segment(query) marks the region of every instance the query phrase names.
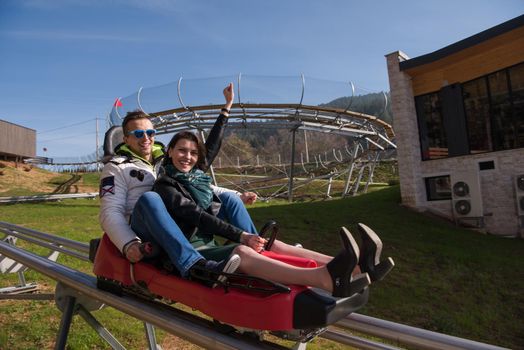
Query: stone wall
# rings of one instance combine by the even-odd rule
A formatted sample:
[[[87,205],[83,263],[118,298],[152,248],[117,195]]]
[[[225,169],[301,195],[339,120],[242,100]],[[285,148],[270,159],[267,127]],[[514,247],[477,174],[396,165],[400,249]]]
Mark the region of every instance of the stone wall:
[[[511,150],[434,160],[420,162],[421,167],[420,178],[444,175],[450,175],[455,171],[471,171],[479,174],[482,205],[484,216],[484,230],[492,234],[508,236],[516,236],[523,233],[519,226],[519,221],[515,188],[515,177],[524,173],[524,149]],[[434,211],[453,219],[453,213],[451,200],[437,201],[427,201],[424,194],[424,200],[419,204],[417,209]],[[494,161],[495,169],[479,170],[479,161]]]
[[[420,180],[420,146],[415,107],[410,77],[399,70],[399,61],[409,59],[404,53],[397,51],[386,56],[388,68],[393,118],[393,127],[396,135],[395,140],[397,147],[397,152],[401,192],[402,204],[415,208],[419,207],[423,198],[421,194],[426,193]]]

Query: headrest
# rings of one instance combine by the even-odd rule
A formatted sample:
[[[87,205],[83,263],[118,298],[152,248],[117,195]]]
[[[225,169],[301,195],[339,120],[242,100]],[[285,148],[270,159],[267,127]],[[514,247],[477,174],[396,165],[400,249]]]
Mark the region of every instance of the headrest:
[[[103,148],[104,152],[104,156],[102,161],[105,163],[114,155],[114,148],[123,142],[123,130],[121,126],[113,126],[109,128],[105,134]]]

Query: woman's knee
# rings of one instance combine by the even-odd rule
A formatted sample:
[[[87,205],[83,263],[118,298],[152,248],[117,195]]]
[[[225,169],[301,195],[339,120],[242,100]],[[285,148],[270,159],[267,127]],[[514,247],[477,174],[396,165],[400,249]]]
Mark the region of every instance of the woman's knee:
[[[286,243],[279,240],[275,240],[273,243],[271,250],[276,252],[281,251],[286,251],[286,248],[290,246]]]
[[[244,245],[238,245],[233,251],[234,254],[238,254],[240,256],[241,260],[240,267],[240,271],[248,273],[248,272],[252,270],[250,269],[255,266],[255,259],[254,255],[259,253],[256,252],[251,248]]]
[[[242,259],[248,259],[255,254],[259,254],[256,252],[251,248],[247,246],[243,245],[238,245],[233,251],[233,253],[238,254],[241,258]]]

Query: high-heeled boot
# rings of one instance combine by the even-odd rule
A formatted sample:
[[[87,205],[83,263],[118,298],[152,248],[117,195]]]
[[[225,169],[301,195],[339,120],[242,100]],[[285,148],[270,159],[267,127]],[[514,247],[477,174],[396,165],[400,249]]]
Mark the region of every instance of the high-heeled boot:
[[[361,242],[360,249],[359,264],[361,271],[369,274],[372,282],[378,281],[384,278],[384,276],[388,274],[394,266],[394,260],[390,257],[381,262],[380,260],[383,244],[378,235],[370,228],[364,224],[358,223],[358,230]]]
[[[326,267],[331,277],[333,284],[333,290],[332,295],[335,297],[348,297],[361,291],[371,283],[370,276],[366,273],[361,274],[353,278],[352,273],[358,263],[360,251],[358,246],[351,234],[346,228],[342,227],[340,231],[340,235],[344,249],[327,264]]]

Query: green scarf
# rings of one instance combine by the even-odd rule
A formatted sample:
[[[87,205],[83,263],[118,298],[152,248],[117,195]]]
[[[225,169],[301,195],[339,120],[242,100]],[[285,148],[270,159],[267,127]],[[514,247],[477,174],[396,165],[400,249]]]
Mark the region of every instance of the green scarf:
[[[152,166],[156,161],[156,160],[164,155],[164,145],[161,143],[156,141],[152,146],[153,164],[147,160],[138,155],[131,150],[127,144],[120,144],[115,150],[115,154],[120,155],[127,156],[133,158],[139,159],[147,164]]]
[[[197,204],[199,206],[205,210],[207,210],[211,204],[213,197],[213,192],[210,185],[211,183],[211,177],[207,175],[200,169],[194,168],[189,173],[182,173],[171,164],[167,164],[165,168],[166,173],[184,186],[184,187],[190,194]]]

